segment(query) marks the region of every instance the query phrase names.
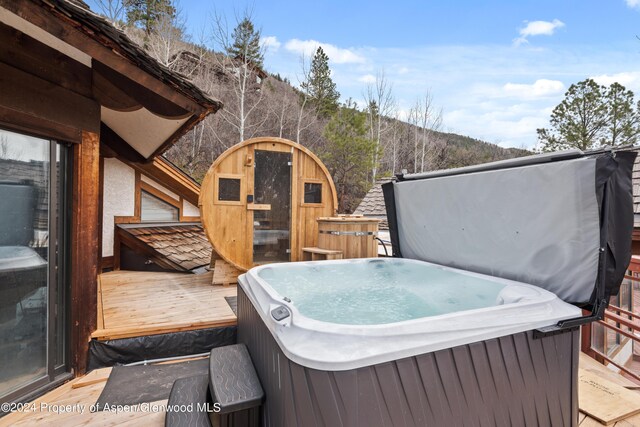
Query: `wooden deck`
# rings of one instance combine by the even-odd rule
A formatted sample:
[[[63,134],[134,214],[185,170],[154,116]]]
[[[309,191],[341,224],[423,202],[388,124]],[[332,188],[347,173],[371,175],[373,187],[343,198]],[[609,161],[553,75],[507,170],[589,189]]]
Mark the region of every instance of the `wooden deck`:
[[[164,425],[164,412],[135,411],[122,413],[106,412],[90,413],[89,409],[91,405],[95,404],[103,388],[112,368],[104,368],[93,371],[84,377],[73,380],[43,396],[34,402],[35,412],[25,413],[13,413],[0,419],[0,427],[11,426],[36,426],[55,425],[68,427],[81,426],[156,426],[160,427]],[[580,369],[594,373],[599,378],[627,387],[633,387],[633,384],[584,355],[580,357]],[[640,426],[640,415],[635,415],[624,420],[608,425],[616,427],[627,427]],[[579,427],[600,427],[604,425],[580,412],[579,421]],[[70,405],[70,412],[60,414],[54,413],[55,405]],[[162,405],[166,404],[166,400],[155,403]],[[640,390],[636,392],[640,400]],[[80,413],[80,408],[85,408],[84,412]]]
[[[53,425],[69,427],[83,426],[163,426],[165,413],[161,411],[155,413],[151,412],[134,411],[118,413],[112,412],[90,412],[90,406],[96,403],[105,385],[106,380],[112,368],[104,368],[92,372],[84,377],[75,379],[48,393],[31,403],[29,412],[15,412],[0,419],[0,427],[9,426],[49,426]],[[66,412],[61,413],[62,404]],[[168,401],[156,402],[161,405]]]
[[[98,328],[91,337],[101,340],[132,337],[233,325],[237,322],[236,317],[224,297],[237,295],[235,286],[211,286],[212,273],[198,275],[177,273],[134,272],[126,271],[116,271],[99,275],[98,304]]]

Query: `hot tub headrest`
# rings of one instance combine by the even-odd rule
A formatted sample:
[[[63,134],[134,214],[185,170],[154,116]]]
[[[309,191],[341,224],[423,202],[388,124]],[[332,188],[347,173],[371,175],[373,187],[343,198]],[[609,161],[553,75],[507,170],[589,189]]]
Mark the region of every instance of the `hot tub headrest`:
[[[534,156],[459,169],[415,175],[398,176],[397,181],[384,184],[383,189],[394,255],[421,260],[533,284],[553,292],[565,301],[591,309],[597,303],[617,294],[630,258],[633,223],[633,203],[631,177],[636,151],[585,153],[575,151]]]

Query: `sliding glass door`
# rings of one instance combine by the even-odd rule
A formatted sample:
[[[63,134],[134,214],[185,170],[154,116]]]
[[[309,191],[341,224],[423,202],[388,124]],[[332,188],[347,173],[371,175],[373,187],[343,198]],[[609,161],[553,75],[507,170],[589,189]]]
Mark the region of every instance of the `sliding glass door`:
[[[66,187],[68,180],[67,147],[50,140],[42,139],[0,129],[0,401],[18,400],[22,396],[44,386],[66,371],[66,329],[65,308],[66,292],[65,262],[67,258],[65,238],[68,226]]]

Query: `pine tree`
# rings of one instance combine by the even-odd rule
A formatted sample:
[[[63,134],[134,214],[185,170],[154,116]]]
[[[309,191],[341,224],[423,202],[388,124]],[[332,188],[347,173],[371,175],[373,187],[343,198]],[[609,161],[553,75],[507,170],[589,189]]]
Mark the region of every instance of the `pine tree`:
[[[253,24],[249,18],[245,17],[242,21],[240,21],[233,31],[232,37],[233,41],[232,45],[227,48],[227,54],[233,58],[240,58],[259,68],[263,67],[264,56],[260,44],[260,38],[261,34],[260,30],[256,30]]]
[[[640,129],[639,123],[640,119],[638,111],[634,109],[634,95],[632,91],[627,89],[619,83],[615,82],[609,86],[608,90],[604,94],[607,104],[607,110],[608,122],[605,136],[601,140],[601,145],[622,145],[635,143]]]
[[[318,47],[312,59],[307,81],[302,83],[302,88],[310,97],[313,104],[321,117],[329,117],[337,111],[338,107],[338,100],[340,95],[336,88],[336,86],[331,77],[331,71],[328,63],[329,59],[322,47]]]
[[[375,141],[367,137],[367,119],[366,114],[358,111],[355,105],[349,100],[346,104],[337,111],[325,127],[324,133],[327,143],[320,155],[323,161],[327,166],[336,186],[339,212],[353,212],[359,201],[369,189],[368,174],[373,165],[374,154],[377,150]]]
[[[176,15],[176,10],[172,3],[172,0],[124,0],[124,5],[126,12],[128,24],[140,26],[148,36],[154,30],[164,15],[172,18]]]
[[[601,139],[607,123],[606,115],[607,107],[603,98],[603,92],[605,88],[591,79],[587,79],[578,83],[571,85],[565,95],[565,99],[553,109],[550,121],[551,129],[537,129],[538,137],[544,151],[555,151],[576,148],[582,150],[587,150],[596,146]]]

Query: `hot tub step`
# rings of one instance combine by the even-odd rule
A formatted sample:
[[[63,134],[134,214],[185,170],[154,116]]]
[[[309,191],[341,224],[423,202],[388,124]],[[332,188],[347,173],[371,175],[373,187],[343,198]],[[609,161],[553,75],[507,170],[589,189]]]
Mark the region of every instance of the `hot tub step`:
[[[211,427],[208,410],[213,410],[213,406],[208,391],[208,375],[200,375],[176,380],[173,385],[168,400],[168,410],[165,417],[165,427]]]
[[[264,393],[246,346],[242,344],[236,344],[212,349],[210,355],[209,388],[216,410],[212,415],[215,420],[214,424],[224,426],[257,426],[259,422],[259,408],[264,397]]]

